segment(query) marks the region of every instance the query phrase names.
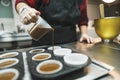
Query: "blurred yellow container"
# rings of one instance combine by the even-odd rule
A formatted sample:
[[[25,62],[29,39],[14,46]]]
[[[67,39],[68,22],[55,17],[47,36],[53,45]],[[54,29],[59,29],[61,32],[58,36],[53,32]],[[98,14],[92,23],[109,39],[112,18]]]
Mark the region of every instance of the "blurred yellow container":
[[[95,30],[98,36],[102,38],[104,40],[111,40],[118,36],[119,33],[120,35],[120,17],[106,17],[99,19],[95,19],[94,22],[95,26]]]

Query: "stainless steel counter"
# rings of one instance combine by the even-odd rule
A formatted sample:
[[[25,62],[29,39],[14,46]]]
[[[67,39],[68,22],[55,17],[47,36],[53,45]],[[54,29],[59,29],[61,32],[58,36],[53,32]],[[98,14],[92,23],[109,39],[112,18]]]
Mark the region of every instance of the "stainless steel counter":
[[[87,55],[93,59],[97,60],[98,61],[103,62],[114,67],[114,70],[109,73],[109,75],[104,76],[98,80],[120,80],[120,44],[113,42],[109,43],[105,43],[101,42],[94,44],[88,44],[84,43],[74,42],[75,43],[71,43],[63,46],[68,47],[76,51]],[[93,30],[91,30],[90,33],[91,36],[96,37],[97,37],[97,36]]]
[[[91,76],[88,76],[87,79],[84,78],[84,79],[81,78],[79,74],[75,76],[77,77],[74,79],[78,80],[92,80],[88,78],[88,77],[92,77],[96,78],[94,77],[102,75],[104,74],[105,75],[101,77],[96,79],[97,80],[120,80],[120,61],[119,63],[120,59],[120,44],[113,42],[109,43],[105,43],[101,42],[94,44],[89,44],[77,42],[73,42],[73,43],[66,44],[62,44],[62,46],[70,48],[75,51],[80,53],[88,55],[92,60],[96,60],[100,62],[100,63],[105,65],[107,64],[115,68],[111,71],[110,72],[106,71],[105,70],[105,74],[103,69],[97,70],[99,66],[94,66],[94,64],[93,64],[89,66],[88,65],[90,72]],[[91,34],[88,34],[94,37],[98,37],[95,32],[94,30],[90,30],[89,33]],[[70,77],[68,77],[67,80],[74,80]]]
[[[66,44],[62,44],[62,46],[70,48],[75,51],[80,53],[88,55],[92,60],[96,60],[107,64],[114,67],[114,68],[115,69],[110,72],[109,73],[109,74],[103,76],[97,79],[98,80],[120,80],[120,61],[119,63],[120,59],[120,44],[114,42],[108,43],[104,43],[100,42],[95,44],[89,44],[77,42],[73,42],[73,43]],[[95,34],[94,30],[91,30],[89,31],[91,36],[95,37],[99,37]],[[89,66],[92,68],[89,69],[93,69],[89,71],[93,72],[91,71],[100,71],[98,70],[97,69],[97,65],[96,68],[94,68],[91,66],[95,66],[93,64]],[[97,74],[92,74],[92,77],[94,77],[94,76],[102,74],[102,71],[101,73],[99,72],[95,73]],[[79,75],[78,73],[78,79],[76,80],[81,80],[80,76]],[[71,80],[71,77],[70,77],[66,80]],[[23,52],[27,50],[24,48],[21,50],[25,50]],[[85,79],[88,80],[90,79]]]
[[[120,58],[120,45],[116,43],[111,43],[105,44],[105,43],[89,44],[76,42],[72,42],[74,43],[64,44],[60,45],[60,46],[69,48],[76,52],[81,53],[87,55],[92,59],[92,63],[87,67],[85,68],[87,72],[86,74],[86,71],[84,77],[82,74],[82,77],[80,72],[78,72],[74,74],[70,74],[63,77],[64,78],[59,80],[119,80],[120,78],[120,62],[119,64]],[[24,52],[30,49],[34,49],[34,47],[29,47],[31,48],[24,48],[21,50],[20,51]],[[29,74],[29,71],[28,72]]]
[[[106,44],[104,43],[99,43],[92,45],[93,44],[88,44],[76,42],[69,44],[63,46],[68,47],[76,51],[87,55],[92,59],[94,60],[94,59],[98,61],[103,62],[114,67],[114,70],[109,73],[109,75],[107,75],[99,79],[100,80],[119,80],[120,78],[120,61],[119,63],[120,59],[120,45],[116,43],[110,43]]]

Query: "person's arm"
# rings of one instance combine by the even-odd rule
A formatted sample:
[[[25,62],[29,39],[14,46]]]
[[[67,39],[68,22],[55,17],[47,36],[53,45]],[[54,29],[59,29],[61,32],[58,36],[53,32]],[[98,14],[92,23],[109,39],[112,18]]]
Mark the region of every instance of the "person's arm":
[[[85,41],[83,40],[87,40],[88,43],[93,43],[93,39],[92,38],[88,36],[87,31],[88,33],[88,27],[87,29],[88,22],[87,9],[87,0],[84,0],[82,5],[80,5],[81,16],[81,20],[78,25],[79,28],[81,33],[80,42]]]
[[[81,19],[78,25],[81,32],[81,34],[86,34],[87,32],[88,19],[87,12],[87,0],[84,0],[82,4],[80,6],[81,18]]]
[[[36,22],[38,18],[38,15],[40,15],[40,12],[34,9],[35,5],[35,0],[16,0],[16,5],[15,6],[16,10],[20,16],[21,20],[24,24],[28,24],[32,22]]]

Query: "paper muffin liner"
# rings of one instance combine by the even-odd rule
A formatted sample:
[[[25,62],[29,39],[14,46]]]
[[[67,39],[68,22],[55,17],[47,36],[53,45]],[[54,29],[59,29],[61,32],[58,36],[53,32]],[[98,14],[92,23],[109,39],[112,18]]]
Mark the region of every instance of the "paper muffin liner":
[[[16,56],[20,53],[16,52],[7,52],[5,53],[0,55],[0,57],[1,59],[6,58],[11,58]]]
[[[8,58],[6,59],[0,60],[0,66],[1,64],[0,69],[5,68],[7,68],[15,65],[20,62],[19,61],[17,58]],[[11,61],[16,61],[12,63],[11,62]],[[2,64],[5,63],[4,65]],[[10,62],[10,63],[9,64],[9,62]]]
[[[34,54],[41,53],[45,51],[45,49],[32,49],[34,50],[30,50],[29,53]]]
[[[32,57],[32,60],[36,61],[40,61],[45,60],[51,58],[51,54],[49,53],[40,53],[42,54],[37,54]],[[36,60],[36,58],[37,58],[37,59]]]
[[[43,74],[51,74],[55,73],[59,71],[63,68],[63,65],[60,61],[56,60],[48,60],[44,61],[38,64],[38,66],[36,68],[37,72]],[[39,70],[42,69],[43,68],[43,70]]]

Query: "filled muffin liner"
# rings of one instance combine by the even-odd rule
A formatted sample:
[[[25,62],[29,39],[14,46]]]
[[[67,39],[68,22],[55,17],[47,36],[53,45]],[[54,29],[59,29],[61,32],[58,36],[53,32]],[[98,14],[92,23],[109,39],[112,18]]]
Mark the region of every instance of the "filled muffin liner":
[[[18,71],[19,75],[17,80],[22,80],[24,76],[25,72],[24,73],[25,69],[24,71],[24,65],[22,52],[15,50],[10,50],[8,51],[0,52],[0,55],[5,55],[3,54],[15,52],[16,54],[16,52],[19,53],[15,56],[8,58],[0,58],[0,61],[6,59],[6,60],[9,59],[17,59],[18,61],[19,62],[11,66],[3,68],[0,69],[0,71],[6,69],[11,69],[9,68],[16,69]]]
[[[19,76],[19,73],[17,69],[11,68],[6,69],[0,70],[0,75],[3,74],[11,72],[15,73],[15,76],[11,79],[13,80],[17,80]]]

